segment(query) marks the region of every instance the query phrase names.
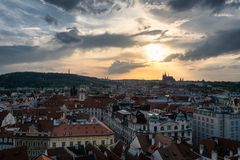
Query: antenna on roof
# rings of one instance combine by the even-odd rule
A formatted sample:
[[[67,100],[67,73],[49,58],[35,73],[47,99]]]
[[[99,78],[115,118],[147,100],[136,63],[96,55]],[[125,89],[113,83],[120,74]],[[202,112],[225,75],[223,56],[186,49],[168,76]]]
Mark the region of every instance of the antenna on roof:
[[[70,72],[70,69],[68,69],[68,74],[72,74]]]

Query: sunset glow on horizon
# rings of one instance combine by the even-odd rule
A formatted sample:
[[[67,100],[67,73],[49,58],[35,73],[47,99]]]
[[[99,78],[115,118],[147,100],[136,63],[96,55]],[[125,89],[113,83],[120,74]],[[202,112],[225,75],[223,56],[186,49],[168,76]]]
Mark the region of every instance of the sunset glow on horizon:
[[[113,79],[161,79],[161,75],[166,72],[172,75],[178,79],[183,78],[187,80],[218,80],[237,81],[240,79],[239,68],[240,68],[239,43],[240,29],[239,31],[240,12],[230,1],[225,4],[212,4],[212,6],[206,2],[193,4],[185,8],[180,4],[186,5],[186,1],[178,0],[182,3],[176,3],[175,0],[158,0],[154,1],[146,0],[136,0],[118,1],[112,0],[104,1],[89,1],[85,0],[75,3],[63,0],[59,3],[50,0],[18,1],[9,0],[1,2],[0,7],[1,16],[0,23],[0,37],[0,74],[18,71],[66,72],[70,69],[71,73],[102,78],[107,77]]]

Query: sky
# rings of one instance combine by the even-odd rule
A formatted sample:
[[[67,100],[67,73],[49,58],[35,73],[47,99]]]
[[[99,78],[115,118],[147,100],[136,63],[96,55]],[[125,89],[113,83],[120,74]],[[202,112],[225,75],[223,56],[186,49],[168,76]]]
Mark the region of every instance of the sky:
[[[161,79],[162,74],[166,72],[178,79],[183,78],[187,80],[234,81],[240,81],[240,0],[0,0],[0,74],[22,71],[53,72],[67,73],[70,68],[71,73],[102,78],[119,79]]]

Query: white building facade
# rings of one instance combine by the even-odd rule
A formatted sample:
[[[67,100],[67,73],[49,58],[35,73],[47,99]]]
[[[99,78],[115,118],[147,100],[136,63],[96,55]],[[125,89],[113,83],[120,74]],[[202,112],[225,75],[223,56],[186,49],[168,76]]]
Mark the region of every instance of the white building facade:
[[[234,112],[233,108],[231,107],[211,107],[205,108],[201,107],[196,110],[193,115],[193,139],[195,144],[200,142],[203,139],[214,137],[218,137],[235,140],[240,140],[240,113],[238,112]]]
[[[190,144],[192,144],[192,128],[190,120],[188,120],[188,119],[183,113],[179,112],[176,116],[176,118],[175,119],[163,118],[153,118],[149,119],[149,129],[150,133],[161,133],[162,135],[171,137],[184,139],[184,140]]]

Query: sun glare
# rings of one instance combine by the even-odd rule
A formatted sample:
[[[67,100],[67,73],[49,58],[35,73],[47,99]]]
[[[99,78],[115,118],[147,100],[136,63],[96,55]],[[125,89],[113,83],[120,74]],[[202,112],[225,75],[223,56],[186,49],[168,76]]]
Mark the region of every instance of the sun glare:
[[[161,46],[157,44],[150,44],[148,45],[147,45],[143,48],[145,48],[147,57],[149,61],[159,61],[163,60],[166,54],[166,49],[165,49]]]

